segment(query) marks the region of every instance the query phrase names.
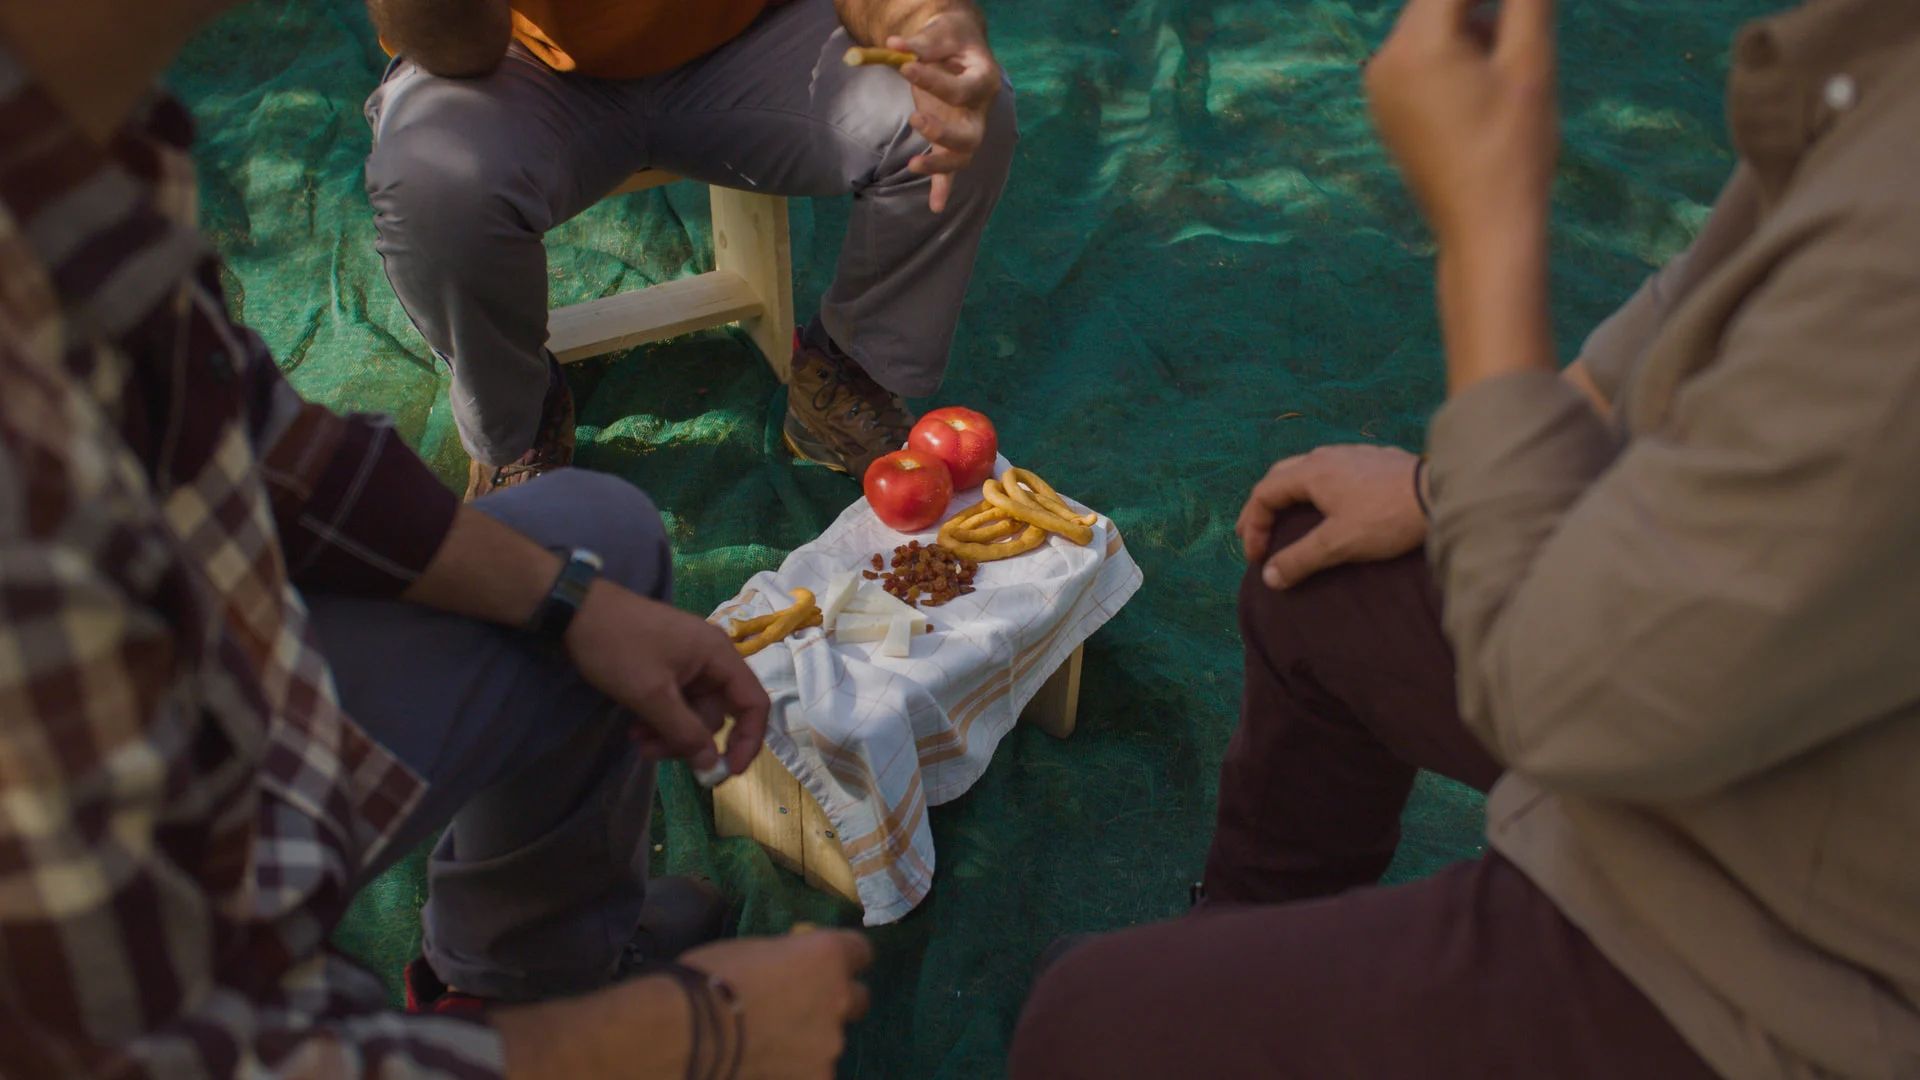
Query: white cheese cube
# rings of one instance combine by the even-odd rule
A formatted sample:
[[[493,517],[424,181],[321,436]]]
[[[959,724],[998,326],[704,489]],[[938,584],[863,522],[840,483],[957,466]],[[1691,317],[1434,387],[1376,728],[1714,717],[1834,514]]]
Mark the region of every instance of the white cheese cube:
[[[857,571],[848,571],[835,576],[830,583],[821,606],[823,629],[830,633],[834,630],[837,619],[857,592],[862,580]]]
[[[915,631],[911,620],[905,617],[896,617],[891,620],[889,629],[879,650],[882,655],[895,658],[907,658],[910,654],[910,640]]]
[[[913,632],[923,631],[928,621],[925,615],[913,606],[899,599],[872,582],[864,582],[845,610],[890,618],[903,617],[911,619],[914,624]]]
[[[884,640],[891,628],[893,621],[890,617],[844,612],[838,618],[833,634],[835,640],[844,643],[876,642]]]

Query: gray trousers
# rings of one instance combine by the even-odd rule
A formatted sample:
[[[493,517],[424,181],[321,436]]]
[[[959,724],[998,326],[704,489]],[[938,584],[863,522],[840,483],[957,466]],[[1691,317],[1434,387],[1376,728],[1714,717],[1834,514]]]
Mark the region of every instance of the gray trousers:
[[[640,167],[657,167],[709,183],[792,196],[854,196],[835,279],[822,298],[820,317],[828,333],[882,386],[904,396],[930,396],[941,382],[980,239],[1005,183],[1017,137],[1011,87],[997,97],[984,144],[956,181],[947,210],[936,216],[926,207],[930,179],[906,171],[909,160],[928,147],[907,123],[914,108],[912,89],[889,68],[847,68],[840,58],[851,43],[829,0],[797,0],[772,9],[740,37],[699,60],[660,76],[622,82],[554,72],[516,46],[498,70],[481,79],[443,80],[399,57],[366,104],[375,139],[366,177],[383,259],[392,287],[429,346],[453,368],[452,411],[470,455],[489,465],[508,464],[531,446],[546,386],[547,278],[543,233],[586,209]]]
[[[468,992],[515,1002],[578,993],[607,983],[637,924],[645,894],[654,771],[628,741],[626,717],[580,679],[563,657],[540,649],[518,632],[396,601],[310,595],[312,619],[347,713],[429,783],[425,797],[379,865],[362,868],[361,885],[445,825],[429,861],[429,896],[424,913],[424,953],[438,976]],[[603,554],[606,576],[644,595],[671,600],[671,560],[663,524],[648,497],[620,479],[564,469],[484,499],[476,506],[547,546],[584,546]]]

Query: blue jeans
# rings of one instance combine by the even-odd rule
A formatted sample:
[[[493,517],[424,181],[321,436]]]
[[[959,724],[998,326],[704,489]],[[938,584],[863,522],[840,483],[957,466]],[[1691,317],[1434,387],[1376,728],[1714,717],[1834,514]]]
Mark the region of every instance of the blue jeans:
[[[654,767],[637,755],[627,736],[627,716],[581,680],[564,657],[519,632],[395,601],[310,595],[307,599],[345,709],[373,736],[428,781],[428,792],[384,857],[390,863],[444,826],[429,862],[429,898],[423,915],[425,955],[438,977],[464,991],[503,1000],[524,1001],[582,992],[607,983],[637,924],[645,892]],[[621,479],[568,469],[489,497],[475,507],[549,547],[587,547],[603,554],[606,577],[645,596],[671,601],[671,560],[663,524],[648,497]],[[363,867],[361,885],[386,867]]]

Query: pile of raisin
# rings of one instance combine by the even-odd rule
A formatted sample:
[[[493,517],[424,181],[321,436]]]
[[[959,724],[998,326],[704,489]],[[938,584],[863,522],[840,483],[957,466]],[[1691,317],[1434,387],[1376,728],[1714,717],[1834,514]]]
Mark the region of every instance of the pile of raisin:
[[[915,540],[894,549],[890,566],[879,553],[872,556],[872,569],[862,571],[867,580],[879,580],[889,594],[910,604],[929,607],[942,605],[957,597],[975,592],[973,582],[978,570],[978,564],[938,544],[924,545]]]

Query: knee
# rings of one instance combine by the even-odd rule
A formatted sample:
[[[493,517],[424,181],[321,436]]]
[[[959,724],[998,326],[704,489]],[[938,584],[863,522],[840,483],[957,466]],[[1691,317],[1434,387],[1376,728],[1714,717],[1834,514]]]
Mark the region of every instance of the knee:
[[[971,168],[978,169],[986,176],[991,176],[996,187],[1001,186],[1010,170],[1014,152],[1019,140],[1016,94],[1011,82],[1003,78],[1002,86],[990,107],[981,145],[976,152]]]
[[[1083,946],[1049,966],[1037,980],[1022,1011],[1009,1051],[1008,1072],[1011,1080],[1060,1080],[1071,1077],[1103,1075],[1099,1064],[1106,1055],[1104,1051],[1120,1033],[1101,1021],[1102,1005],[1117,988],[1109,985],[1103,987],[1083,954],[1088,946]]]
[[[440,91],[435,100],[415,104],[404,97],[391,103],[380,121],[378,137],[366,163],[365,186],[382,239],[437,253],[449,267],[469,265],[460,253],[496,243],[503,236],[539,235],[545,231],[530,163],[509,152],[510,140],[488,138],[488,133],[499,129],[500,118],[487,119],[491,102],[458,100],[466,88],[414,87],[417,92]]]
[[[588,524],[574,542],[597,552],[603,560],[602,573],[606,578],[636,592],[664,600],[671,600],[671,551],[664,519],[649,496],[639,488],[617,476],[576,468],[555,471],[539,479],[548,494],[581,515]]]
[[[1243,636],[1250,645],[1282,646],[1289,641],[1296,647],[1304,641],[1304,635],[1282,633],[1288,628],[1299,624],[1312,625],[1309,609],[1317,605],[1325,594],[1327,582],[1337,583],[1342,576],[1338,570],[1325,571],[1291,588],[1278,590],[1268,587],[1260,576],[1267,559],[1305,535],[1324,520],[1323,515],[1311,506],[1297,505],[1278,512],[1274,521],[1267,550],[1260,560],[1249,564],[1244,572],[1238,595],[1238,614]]]

